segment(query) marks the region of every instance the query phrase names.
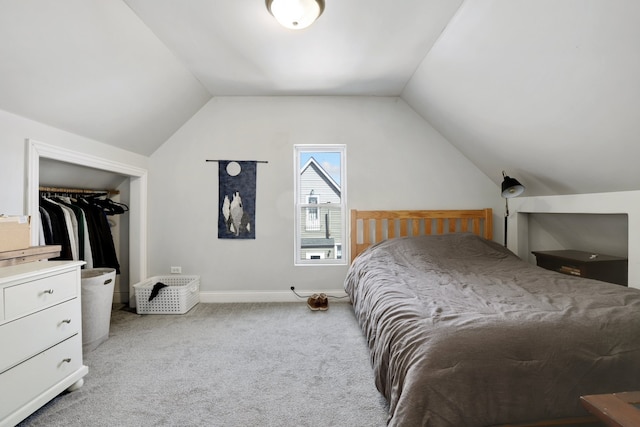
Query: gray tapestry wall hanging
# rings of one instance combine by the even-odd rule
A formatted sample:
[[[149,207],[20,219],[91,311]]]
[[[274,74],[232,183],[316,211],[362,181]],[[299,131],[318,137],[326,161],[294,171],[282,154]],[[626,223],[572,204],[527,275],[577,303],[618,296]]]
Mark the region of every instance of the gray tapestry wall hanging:
[[[256,188],[256,161],[239,161],[219,160],[219,204],[218,227],[218,238],[231,239],[255,239],[255,210]]]

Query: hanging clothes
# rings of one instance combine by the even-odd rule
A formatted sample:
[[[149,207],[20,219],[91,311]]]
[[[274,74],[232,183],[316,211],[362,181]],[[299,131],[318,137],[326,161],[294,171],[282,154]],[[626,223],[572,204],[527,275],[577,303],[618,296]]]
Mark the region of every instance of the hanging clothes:
[[[95,204],[90,200],[86,198],[80,198],[74,203],[84,211],[87,222],[90,246],[92,253],[94,267],[110,267],[115,269],[118,274],[120,273],[120,266],[117,257],[109,223],[106,214],[101,206]]]
[[[58,205],[41,196],[40,201],[40,207],[44,209],[48,215],[51,226],[50,240],[45,240],[46,245],[60,245],[61,249],[60,256],[53,259],[60,260],[72,260],[71,244],[69,236],[68,226],[62,208]],[[48,236],[45,232],[45,238]]]
[[[80,259],[86,262],[85,268],[93,268],[93,258],[91,250],[89,234],[88,233],[88,227],[84,211],[73,203],[70,197],[56,197],[56,200],[63,205],[71,209],[75,215],[77,223],[77,240],[79,259]]]
[[[64,217],[65,227],[69,238],[69,242],[71,254],[71,259],[75,261],[79,260],[78,252],[77,235],[78,225],[76,220],[75,215],[71,209],[64,205],[58,200],[54,198],[47,198],[46,200],[58,206],[62,211]]]
[[[120,274],[120,268],[107,215],[118,215],[128,211],[128,206],[98,195],[78,195],[72,198],[67,195],[40,195],[40,224],[41,234],[44,240],[40,242],[49,245],[53,244],[62,246],[61,253],[57,260],[82,260],[86,262],[85,268],[109,267],[115,269],[116,273]]]

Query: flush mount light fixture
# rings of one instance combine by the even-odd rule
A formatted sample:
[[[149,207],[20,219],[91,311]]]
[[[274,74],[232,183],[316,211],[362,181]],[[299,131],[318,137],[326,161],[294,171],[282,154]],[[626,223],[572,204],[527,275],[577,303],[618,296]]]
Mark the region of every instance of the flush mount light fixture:
[[[325,5],[325,0],[266,0],[266,6],[269,11],[281,25],[287,28],[296,30],[303,29],[309,26],[323,13]]]

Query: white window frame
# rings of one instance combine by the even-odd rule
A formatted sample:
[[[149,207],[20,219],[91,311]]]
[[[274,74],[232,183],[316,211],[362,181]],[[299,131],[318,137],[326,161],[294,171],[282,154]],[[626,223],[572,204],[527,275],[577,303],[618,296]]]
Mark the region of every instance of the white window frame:
[[[346,144],[296,144],[294,147],[294,210],[295,225],[294,236],[294,265],[299,266],[312,265],[310,266],[329,265],[348,265],[347,251],[349,239],[347,224],[348,219],[347,200],[347,174],[346,167],[347,149]],[[301,202],[301,195],[299,194],[301,186],[300,180],[301,176],[300,171],[300,164],[301,154],[306,152],[335,152],[340,153],[340,203],[331,203],[333,208],[337,207],[341,210],[340,218],[342,255],[341,259],[328,258],[316,259],[302,259],[302,226],[303,215],[306,215],[306,207],[315,207],[319,206]],[[305,202],[309,201],[307,196]]]

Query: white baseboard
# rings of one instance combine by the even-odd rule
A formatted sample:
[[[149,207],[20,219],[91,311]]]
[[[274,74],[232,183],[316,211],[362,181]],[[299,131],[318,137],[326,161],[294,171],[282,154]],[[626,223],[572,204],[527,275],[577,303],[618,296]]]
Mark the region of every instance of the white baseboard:
[[[128,303],[129,299],[129,292],[119,292],[115,291],[113,295],[113,300],[111,301],[115,304],[121,304]]]
[[[226,291],[200,292],[200,302],[205,303],[245,303],[268,302],[299,302],[306,300],[303,298],[299,298],[291,291],[242,291],[236,292]],[[302,296],[307,297],[315,293],[323,292],[328,295],[339,297],[347,297],[343,289],[338,290],[304,291],[297,291]],[[348,298],[343,298],[343,300],[348,301]]]

